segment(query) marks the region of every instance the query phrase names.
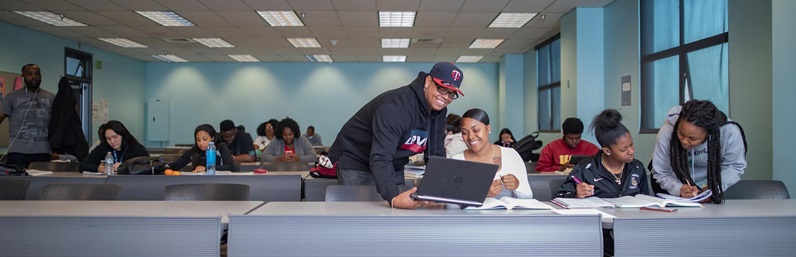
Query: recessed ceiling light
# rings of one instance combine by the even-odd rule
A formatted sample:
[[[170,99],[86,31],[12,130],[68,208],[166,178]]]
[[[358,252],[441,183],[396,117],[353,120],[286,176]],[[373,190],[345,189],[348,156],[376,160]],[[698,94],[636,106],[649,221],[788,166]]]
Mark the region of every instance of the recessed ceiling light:
[[[188,60],[186,60],[175,55],[152,55],[152,57],[153,57],[160,60],[168,62],[188,62]]]
[[[193,40],[211,48],[234,48],[235,46],[220,38],[192,38]]]
[[[122,47],[127,48],[148,48],[148,46],[139,43],[125,38],[98,38],[99,40]]]
[[[499,45],[505,40],[503,39],[477,39],[468,47],[471,48],[484,48],[491,49],[495,48]]]
[[[61,15],[46,11],[13,11],[13,12],[36,20],[56,26],[87,26],[89,25],[64,17]]]
[[[164,26],[195,26],[193,23],[173,12],[169,11],[137,11],[135,12],[151,20]]]
[[[405,62],[406,60],[406,56],[404,55],[384,55],[383,58],[383,62]]]
[[[379,19],[380,27],[413,27],[414,22],[415,18],[415,12],[397,12],[383,11],[379,11]]]
[[[255,57],[251,55],[227,55],[231,58],[239,62],[260,62],[260,60]]]
[[[473,63],[477,62],[483,58],[485,56],[461,56],[454,62],[461,63]]]
[[[538,14],[536,13],[502,13],[488,26],[495,28],[519,28],[523,26],[534,17]]]
[[[408,48],[409,46],[410,39],[406,38],[384,38],[381,40],[381,44],[382,48]]]
[[[333,61],[330,55],[305,55],[306,58],[311,62],[326,62],[330,63],[333,62]]]
[[[320,48],[321,46],[318,41],[314,38],[287,38],[287,39],[294,47],[299,48]]]
[[[299,18],[294,11],[257,11],[258,14],[267,22],[272,26],[276,27],[279,26],[304,26],[303,22]]]

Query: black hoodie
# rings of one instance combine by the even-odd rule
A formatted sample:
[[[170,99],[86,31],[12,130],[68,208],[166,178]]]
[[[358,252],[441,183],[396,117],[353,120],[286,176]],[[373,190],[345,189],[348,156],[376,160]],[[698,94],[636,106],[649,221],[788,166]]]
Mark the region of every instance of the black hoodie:
[[[426,159],[430,156],[445,156],[444,141],[445,133],[444,129],[447,108],[437,111],[431,110],[426,99],[424,89],[425,79],[429,75],[421,71],[411,84],[385,92],[368,102],[344,124],[329,151],[329,157],[332,162],[338,162],[339,169],[348,169],[368,171],[373,174],[378,190],[384,200],[389,201],[400,193],[397,185],[404,181],[396,181],[396,173],[402,174],[409,157],[418,153],[423,153]]]
[[[592,158],[582,161],[574,167],[562,185],[555,197],[572,198],[576,197],[577,182],[572,177],[576,177],[584,183],[594,186],[594,196],[602,198],[617,198],[623,196],[633,196],[639,193],[649,195],[649,187],[647,183],[647,174],[643,164],[639,161],[634,159],[632,162],[626,164],[623,170],[621,178],[621,186],[615,183],[615,177],[601,165],[601,153],[599,153]]]

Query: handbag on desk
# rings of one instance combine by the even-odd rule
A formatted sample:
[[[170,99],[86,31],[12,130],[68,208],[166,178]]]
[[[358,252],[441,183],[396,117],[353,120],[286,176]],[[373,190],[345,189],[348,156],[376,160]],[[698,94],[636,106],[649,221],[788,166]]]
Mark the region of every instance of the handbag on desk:
[[[130,175],[153,175],[163,171],[166,164],[161,157],[153,157],[144,156],[132,158],[124,162],[118,167],[117,172],[118,174],[123,175],[127,174]]]

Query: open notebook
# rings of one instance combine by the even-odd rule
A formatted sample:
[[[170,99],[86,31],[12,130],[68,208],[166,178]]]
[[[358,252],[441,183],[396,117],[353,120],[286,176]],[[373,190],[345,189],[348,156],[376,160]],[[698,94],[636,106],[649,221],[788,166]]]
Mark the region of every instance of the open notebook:
[[[585,198],[555,198],[550,201],[564,208],[569,209],[580,209],[589,208],[587,209],[596,208],[613,208],[614,204],[606,201],[598,197],[589,197]]]
[[[497,209],[506,209],[510,210],[515,209],[524,209],[547,210],[553,210],[552,206],[543,203],[535,199],[521,199],[505,196],[498,199],[491,197],[487,197],[483,202],[482,206],[478,207],[472,206],[465,208],[466,210]]]
[[[635,196],[625,196],[617,198],[606,198],[603,200],[613,203],[615,207],[622,208],[635,208],[656,206],[661,208],[666,207],[699,207],[703,206],[699,203],[693,202],[681,201],[670,199],[664,199],[650,196],[642,194],[639,194]]]
[[[695,196],[691,198],[683,198],[676,196],[663,193],[658,193],[655,195],[661,198],[668,199],[669,199],[682,202],[699,202],[711,196],[712,196],[712,191],[708,189]]]

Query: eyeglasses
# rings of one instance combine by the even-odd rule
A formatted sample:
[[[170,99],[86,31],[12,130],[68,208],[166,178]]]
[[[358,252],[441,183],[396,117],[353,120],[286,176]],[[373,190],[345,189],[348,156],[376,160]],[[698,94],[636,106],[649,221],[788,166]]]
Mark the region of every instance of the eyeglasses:
[[[436,82],[435,80],[434,82],[437,87],[438,92],[441,94],[447,94],[450,99],[454,100],[458,98],[459,96],[457,92],[444,87]]]

